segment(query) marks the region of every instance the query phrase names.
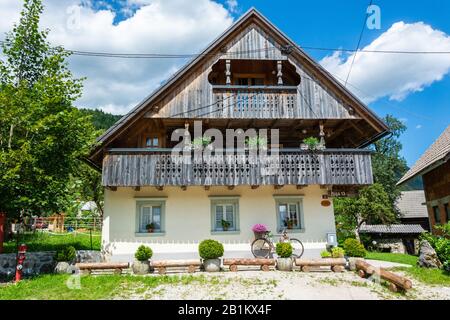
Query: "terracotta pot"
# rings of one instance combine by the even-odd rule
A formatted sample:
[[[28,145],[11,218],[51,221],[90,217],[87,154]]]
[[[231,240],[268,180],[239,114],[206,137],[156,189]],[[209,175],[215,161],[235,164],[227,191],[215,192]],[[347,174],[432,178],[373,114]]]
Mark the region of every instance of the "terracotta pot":
[[[147,229],[148,233],[153,233],[154,231],[154,229]]]

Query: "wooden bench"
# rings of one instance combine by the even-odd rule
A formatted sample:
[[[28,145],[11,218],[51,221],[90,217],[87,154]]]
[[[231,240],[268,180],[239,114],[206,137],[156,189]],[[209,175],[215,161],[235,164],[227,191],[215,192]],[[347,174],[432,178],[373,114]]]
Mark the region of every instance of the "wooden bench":
[[[187,272],[191,273],[195,272],[201,265],[201,261],[199,260],[151,260],[150,262],[150,266],[154,268],[158,271],[159,274],[165,274],[167,270],[167,268],[178,267],[187,267]]]
[[[229,266],[229,270],[234,272],[238,271],[238,267],[239,265],[248,266],[260,266],[260,269],[264,271],[268,271],[270,270],[270,266],[275,266],[275,259],[253,259],[249,258],[233,259],[229,258],[231,259],[223,259],[223,264]]]
[[[94,270],[114,270],[114,273],[119,274],[121,274],[123,269],[127,269],[130,267],[128,262],[124,263],[111,263],[105,262],[103,263],[79,263],[75,264],[75,267],[79,269],[81,271],[86,271],[90,273]]]
[[[299,258],[295,259],[295,265],[299,267],[300,267],[303,272],[309,272],[314,267],[316,267],[329,266],[333,272],[341,272],[345,271],[346,259],[342,258],[333,258],[311,259],[297,259]]]

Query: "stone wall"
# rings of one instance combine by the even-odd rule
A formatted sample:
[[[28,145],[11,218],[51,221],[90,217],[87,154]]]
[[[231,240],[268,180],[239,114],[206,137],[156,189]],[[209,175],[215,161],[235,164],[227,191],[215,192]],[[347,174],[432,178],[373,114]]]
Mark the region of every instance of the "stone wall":
[[[39,275],[39,274],[52,273],[55,267],[56,263],[54,259],[55,253],[54,251],[49,251],[47,252],[30,252],[26,254],[26,258],[23,267],[23,272],[24,276]],[[15,275],[16,259],[16,253],[11,253],[9,254],[0,254],[0,279],[10,279]],[[78,250],[77,253],[76,262],[104,262],[104,257],[100,251],[84,250]]]

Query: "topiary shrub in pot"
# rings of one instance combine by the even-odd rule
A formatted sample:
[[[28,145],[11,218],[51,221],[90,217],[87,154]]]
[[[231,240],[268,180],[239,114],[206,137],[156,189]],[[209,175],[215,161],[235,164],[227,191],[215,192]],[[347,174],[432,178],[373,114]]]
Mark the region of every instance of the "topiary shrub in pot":
[[[357,240],[352,238],[349,238],[345,240],[343,244],[343,248],[347,256],[352,257],[365,257],[367,253],[365,247],[364,249],[364,245]]]
[[[198,247],[200,257],[203,259],[203,267],[205,271],[210,272],[216,272],[220,271],[221,262],[220,257],[222,257],[224,253],[224,249],[223,245],[219,242],[215,240],[208,239],[202,241],[199,245],[199,249]]]
[[[141,246],[140,245],[135,253],[135,260],[132,265],[132,269],[134,274],[143,275],[149,273],[150,269],[150,258],[152,257],[153,253],[152,249],[149,247],[142,245]]]
[[[72,246],[68,246],[57,251],[55,257],[55,261],[57,262],[56,266],[54,270],[55,272],[60,274],[67,273],[71,273],[75,270],[72,266],[75,260],[76,256],[76,249]]]
[[[293,269],[293,262],[291,257],[292,255],[293,249],[291,244],[287,242],[280,242],[276,244],[276,252],[278,256],[277,261],[277,269],[281,271],[292,271]]]
[[[343,248],[339,247],[333,247],[331,250],[331,254],[333,258],[343,258],[345,254],[345,252]]]
[[[327,251],[329,250],[325,250],[320,253],[320,254],[322,258],[330,258],[332,257],[331,252]]]

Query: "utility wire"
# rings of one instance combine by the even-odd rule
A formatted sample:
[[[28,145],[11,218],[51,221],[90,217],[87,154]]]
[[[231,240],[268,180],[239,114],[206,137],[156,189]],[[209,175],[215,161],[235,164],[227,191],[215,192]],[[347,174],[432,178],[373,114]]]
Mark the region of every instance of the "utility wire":
[[[192,58],[202,56],[215,56],[223,54],[230,55],[238,55],[248,53],[253,53],[262,52],[270,50],[281,49],[279,48],[274,47],[270,48],[264,48],[245,51],[239,51],[235,52],[214,54],[208,53],[203,54],[201,53],[183,53],[177,54],[155,53],[118,53],[104,52],[84,51],[64,49],[64,51],[77,56],[99,57],[112,58],[143,59],[169,59]],[[331,51],[351,53],[357,52],[359,53],[399,54],[435,54],[439,55],[444,54],[450,54],[450,51],[419,51],[397,50],[370,50],[366,49],[360,50],[355,49],[337,48],[302,46],[297,45],[297,47],[303,50],[308,50]],[[4,41],[0,41],[0,45],[6,42]]]
[[[349,71],[346,78],[344,85],[345,86],[347,86],[347,83],[349,78],[352,71],[352,70],[356,56],[358,53],[357,49],[358,50],[360,46],[363,35],[366,25],[368,17],[368,11],[366,10],[365,18],[364,21],[363,26],[360,33],[357,45],[355,50],[356,50],[352,58],[352,61],[350,65]],[[370,7],[372,4],[373,0],[370,0],[368,7]]]

